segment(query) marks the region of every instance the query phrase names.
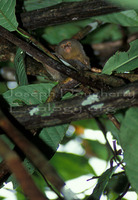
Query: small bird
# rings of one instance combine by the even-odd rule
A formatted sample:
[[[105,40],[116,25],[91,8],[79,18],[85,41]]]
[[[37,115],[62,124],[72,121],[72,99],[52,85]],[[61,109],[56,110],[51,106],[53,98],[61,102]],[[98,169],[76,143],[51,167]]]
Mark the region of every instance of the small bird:
[[[74,39],[66,39],[68,40],[64,40],[61,42],[59,44],[56,48],[56,55],[57,55],[59,59],[64,59],[62,60],[67,62],[78,70],[89,70],[91,69],[90,64],[89,58],[86,55],[83,49],[83,47],[80,42]]]

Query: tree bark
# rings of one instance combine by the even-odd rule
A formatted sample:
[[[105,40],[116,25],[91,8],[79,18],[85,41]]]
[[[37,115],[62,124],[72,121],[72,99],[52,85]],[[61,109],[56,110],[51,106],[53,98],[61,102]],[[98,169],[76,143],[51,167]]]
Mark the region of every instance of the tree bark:
[[[47,26],[56,25],[69,22],[72,22],[85,19],[96,16],[107,14],[120,11],[122,9],[118,7],[110,4],[103,0],[86,0],[88,1],[73,2],[69,2],[57,4],[53,6],[48,7],[36,10],[23,13],[21,13],[21,20],[24,28],[34,30],[32,29],[41,28]]]
[[[136,82],[105,92],[102,91],[98,94],[94,94],[86,96],[82,96],[71,98],[67,100],[55,102],[48,103],[41,105],[33,105],[29,106],[15,107],[10,109],[10,113],[24,126],[28,129],[40,128],[47,127],[69,123],[72,121],[83,119],[86,119],[99,116],[104,114],[111,113],[115,113],[117,110],[126,108],[134,106],[138,106],[138,82]]]

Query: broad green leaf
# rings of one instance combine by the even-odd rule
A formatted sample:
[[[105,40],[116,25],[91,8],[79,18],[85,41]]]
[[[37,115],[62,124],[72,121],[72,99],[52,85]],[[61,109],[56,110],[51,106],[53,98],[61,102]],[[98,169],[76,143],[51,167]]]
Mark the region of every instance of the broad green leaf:
[[[15,14],[15,10],[16,0],[0,0],[0,25],[4,27],[5,28],[10,31],[14,31],[16,30],[18,25]]]
[[[25,86],[20,86],[15,89],[11,90],[8,91],[3,94],[3,96],[6,100],[11,106],[17,106],[21,104],[33,105],[34,104],[44,103],[49,95],[51,90],[55,85],[54,83],[42,83],[38,84],[34,84]]]
[[[88,146],[88,151],[91,150],[93,156],[97,157],[101,159],[105,160],[109,159],[108,151],[106,146],[105,144],[101,144],[101,143],[97,141],[94,141],[86,139],[84,141],[85,146],[85,150],[87,154],[87,148]]]
[[[88,159],[83,156],[75,155],[76,154],[65,153],[61,153],[57,152],[52,158],[50,161],[51,163],[55,168],[59,174],[60,175],[62,176],[64,180],[67,180],[79,177],[79,176],[92,173],[94,175],[96,175],[94,171],[90,165],[88,163]]]
[[[62,140],[65,134],[68,127],[68,125],[61,125],[63,126],[59,125],[61,126],[55,126],[47,128],[42,128],[44,129],[40,132],[39,137],[45,142],[55,151],[57,150],[59,144]]]
[[[26,73],[25,63],[24,60],[25,56],[25,52],[22,51],[22,49],[18,48],[18,50],[17,50],[14,62],[15,67],[16,71],[17,81],[18,79],[18,84],[22,86],[23,85],[28,85],[28,81]]]
[[[103,22],[118,24],[124,26],[138,26],[138,13],[137,15],[136,11],[132,10],[126,10],[128,11],[124,11],[116,13],[108,14],[101,16],[96,17],[94,18]]]
[[[72,125],[75,125],[80,126],[87,129],[98,130],[99,130],[99,129],[96,122],[94,118],[92,119],[81,120],[73,122],[72,121]]]
[[[107,0],[112,3],[123,7],[124,8],[128,8],[128,7],[133,9],[135,9],[133,8],[138,9],[138,1],[136,0],[130,0],[132,1],[128,0],[122,0],[124,1],[120,0]]]
[[[131,185],[136,191],[138,193],[138,154],[138,109],[136,106],[135,108],[131,108],[127,111],[124,119],[122,123],[119,136],[120,140],[120,142],[124,151],[124,160],[126,164],[125,170],[126,168],[126,173],[131,184]]]
[[[89,200],[93,200],[91,199],[95,200],[99,200],[104,190],[110,179],[110,178],[116,169],[118,167],[112,167],[114,168],[110,168],[105,171],[100,177],[98,180],[98,182],[96,186],[97,187],[95,187],[93,192],[88,199]]]
[[[130,43],[130,47],[128,51],[126,52],[119,52],[119,51],[108,60],[105,65],[102,72],[104,74],[108,74],[108,75],[112,74],[113,71],[116,71],[118,73],[122,72],[126,72],[136,69],[138,66],[138,40],[136,40]]]

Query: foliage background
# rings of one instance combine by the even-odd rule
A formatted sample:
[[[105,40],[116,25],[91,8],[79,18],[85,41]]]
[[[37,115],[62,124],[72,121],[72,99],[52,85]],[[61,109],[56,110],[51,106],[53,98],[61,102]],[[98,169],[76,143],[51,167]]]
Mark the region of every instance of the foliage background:
[[[93,166],[93,161],[90,165],[90,158],[97,158],[107,162],[107,166],[112,156],[109,151],[106,145],[100,142],[100,140],[91,139],[87,139],[84,134],[87,129],[94,130],[99,130],[96,120],[92,119],[87,120],[72,122],[72,126],[66,125],[52,127],[43,129],[40,134],[39,137],[55,151],[56,151],[60,142],[62,145],[63,152],[57,152],[50,161],[62,178],[66,181],[85,175],[94,176],[101,175],[97,174]],[[85,38],[81,42],[85,45],[95,44],[110,41],[115,41],[121,39],[122,37],[120,26],[125,27],[128,35],[138,31],[138,5],[136,0],[129,2],[124,0],[123,5],[130,6],[130,9],[125,11],[92,18],[85,20],[61,25],[48,27],[34,31],[37,37],[42,39],[49,43],[54,45],[67,38],[70,38],[84,27],[96,20],[102,21],[104,25],[92,32]],[[110,131],[113,137],[124,150],[124,161],[126,164],[126,174],[118,174],[116,179],[112,178],[108,183],[109,178],[111,174],[106,174],[106,181],[104,182],[107,186],[104,193],[111,199],[116,199],[123,191],[128,182],[127,178],[128,178],[132,186],[131,190],[138,192],[138,151],[137,147],[138,141],[137,126],[138,108],[132,108],[117,112],[115,115],[121,125],[120,131],[108,120],[107,116],[101,116],[100,119],[108,131]],[[45,102],[50,93],[51,89],[58,83],[49,83],[40,77],[38,77],[36,81],[29,85],[26,81],[12,91],[7,86],[7,81],[0,81],[0,92],[9,104],[15,106],[27,104],[39,104]],[[138,67],[138,39],[130,43],[130,49],[126,52],[118,52],[107,61],[102,72],[106,74],[111,74],[116,71],[117,73],[121,72],[132,71]],[[14,13],[16,1],[13,0],[11,5],[8,1],[0,0],[0,25],[3,26],[10,31],[17,30],[18,24]],[[54,5],[60,3],[67,1],[56,0],[54,1],[42,0],[41,2],[37,0],[26,0],[24,3],[24,9],[28,11]],[[45,182],[38,172],[26,159],[24,163],[34,179],[38,186],[42,191],[49,190]],[[80,155],[74,153],[70,153],[65,151],[67,145],[69,145],[73,140],[78,144],[82,151]],[[16,192],[17,199],[26,199],[22,194],[20,187],[17,187]],[[4,62],[0,65],[2,73],[2,68],[6,66],[10,67],[14,67],[13,62]],[[18,186],[13,176],[10,177],[7,182],[12,180],[14,187]],[[24,80],[25,76],[23,73],[18,73],[20,80]],[[14,145],[6,138],[5,139],[12,149]],[[22,70],[23,68],[23,62],[21,57],[21,63],[17,63]],[[83,198],[87,197],[87,192],[85,192]],[[101,134],[98,132],[94,132],[90,134]],[[74,131],[70,131],[71,127],[74,127]],[[115,1],[120,5],[120,1],[118,0]],[[123,186],[119,187],[120,181]],[[18,51],[17,49],[16,58],[18,55]],[[11,22],[11,15],[13,20]]]

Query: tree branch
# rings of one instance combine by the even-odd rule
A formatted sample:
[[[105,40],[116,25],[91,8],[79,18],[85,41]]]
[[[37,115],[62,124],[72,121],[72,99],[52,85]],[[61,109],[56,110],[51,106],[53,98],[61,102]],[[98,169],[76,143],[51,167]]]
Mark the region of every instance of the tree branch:
[[[40,9],[28,12],[22,13],[21,16],[21,20],[23,24],[23,27],[27,29],[34,29],[47,26],[56,25],[68,22],[79,21],[77,20],[87,19],[87,18],[96,16],[110,13],[117,12],[121,10],[119,7],[112,5],[108,3],[103,0],[88,0],[86,1],[61,3],[53,6]]]
[[[23,125],[28,129],[39,128],[53,126],[62,124],[69,123],[76,120],[85,119],[94,117],[109,113],[115,113],[117,110],[127,108],[127,107],[138,106],[138,82],[134,82],[125,86],[110,90],[111,91],[105,92],[102,91],[98,94],[94,94],[86,96],[81,96],[66,100],[63,101],[47,103],[42,105],[37,105],[17,107],[11,107],[10,111],[13,116]]]
[[[60,72],[65,75],[70,77],[76,80],[84,85],[99,89],[103,88],[104,89],[109,89],[105,87],[108,86],[119,86],[125,84],[125,82],[121,79],[117,77],[105,75],[97,75],[91,72],[79,72],[55,60],[54,60],[41,51],[37,49],[33,46],[26,42],[18,38],[7,30],[0,26],[0,35],[17,46],[19,46],[22,50],[26,52],[38,61],[43,64],[45,64],[54,69]]]
[[[12,172],[13,172],[16,178],[19,182],[24,192],[30,200],[48,200],[36,186],[31,177],[27,172],[24,166],[23,166],[19,157],[15,152],[11,150],[5,142],[1,139],[0,140],[0,146],[1,146],[0,150],[0,154],[6,162],[6,164],[11,171]]]
[[[55,170],[50,164],[46,158],[37,147],[26,138],[21,131],[16,128],[6,116],[0,108],[0,127],[6,134],[14,143],[14,144],[18,146],[26,156],[34,165],[47,180],[60,192],[61,192],[63,187],[65,184],[64,182],[59,176]],[[8,166],[9,168],[9,165]]]

